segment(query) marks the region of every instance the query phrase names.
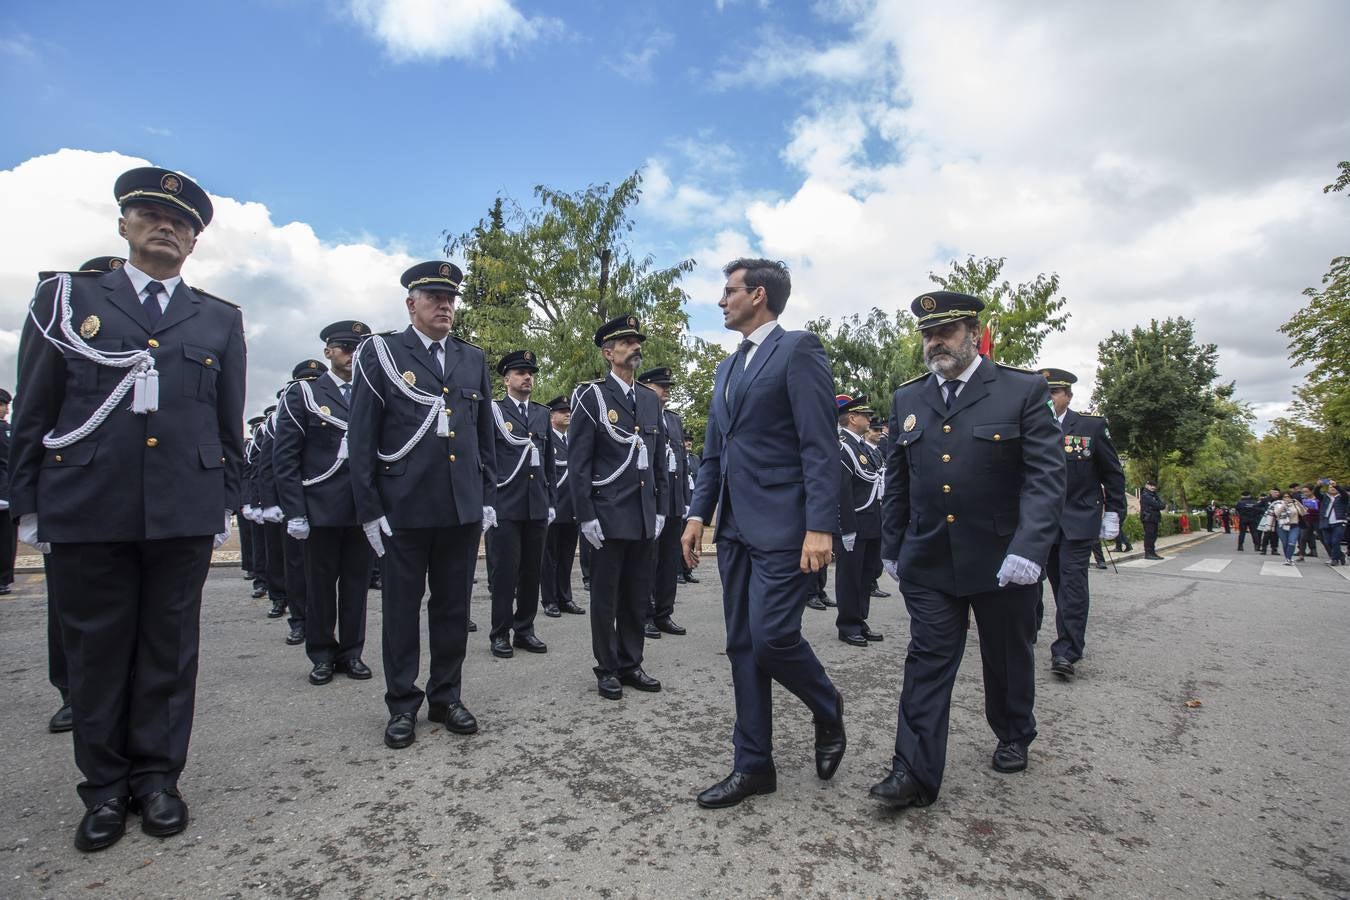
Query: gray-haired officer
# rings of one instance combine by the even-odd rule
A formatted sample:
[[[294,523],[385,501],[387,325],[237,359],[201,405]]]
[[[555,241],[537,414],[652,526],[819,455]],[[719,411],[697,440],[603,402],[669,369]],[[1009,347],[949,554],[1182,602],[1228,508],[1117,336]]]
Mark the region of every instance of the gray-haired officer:
[[[559,618],[563,613],[582,614],[586,611],[573,600],[571,580],[574,559],[577,551],[578,531],[570,490],[566,433],[570,422],[571,412],[567,397],[559,396],[548,402],[550,425],[549,437],[553,452],[556,477],[555,488],[555,516],[546,533],[541,580],[541,600],[546,616]]]
[[[658,395],[634,380],[642,359],[641,346],[645,339],[636,316],[624,315],[608,321],[597,330],[594,339],[611,371],[604,378],[578,386],[571,400],[572,416],[568,432],[570,485],[581,537],[592,545],[590,618],[598,691],[605,699],[621,699],[623,684],[648,693],[661,690],[661,683],[643,671],[643,626],[652,584],[652,542],[661,531],[667,514],[666,473],[655,466],[666,457]]]
[[[548,647],[535,633],[535,618],[538,610],[545,535],[555,516],[555,468],[552,445],[548,438],[548,409],[529,400],[538,368],[533,351],[522,349],[506,354],[496,366],[505,386],[504,396],[493,404],[495,460],[498,477],[495,508],[498,525],[489,532],[493,561],[493,576],[491,580],[492,622],[489,637],[493,656],[511,659],[514,646],[531,653],[545,653]]]
[[[186,762],[195,698],[201,594],[214,548],[228,538],[231,511],[238,508],[245,370],[242,317],[238,307],[185,284],[180,270],[212,216],[211,200],[191,179],[164,169],[145,167],[125,172],[114,184],[119,233],[129,242],[128,262],[113,272],[61,274],[40,284],[23,331],[11,463],[11,516],[18,521],[20,540],[50,548],[52,588],[56,593],[68,660],[76,761],[85,778],[78,790],[88,809],[75,834],[76,847],[88,851],[110,846],[124,834],[127,810],[134,803],[147,833],[164,837],[184,830],[189,814],[176,785]]]
[[[669,367],[658,367],[643,372],[637,380],[651,388],[660,399],[662,410],[662,425],[666,448],[664,458],[657,461],[656,470],[667,474],[666,488],[671,510],[654,545],[653,581],[647,619],[644,625],[644,637],[659,639],[662,634],[685,635],[688,631],[673,620],[676,586],[683,560],[680,538],[683,532],[684,498],[688,476],[688,460],[682,450],[684,427],[681,418],[668,408],[673,373]]]
[[[317,379],[297,379],[284,390],[277,414],[273,458],[276,488],[286,519],[287,536],[302,548],[306,605],[303,636],[312,668],[308,678],[314,686],[330,683],[335,671],[345,672],[350,679],[367,680],[373,675],[362,659],[365,640],[367,596],[373,552],[357,519],[348,457],[347,424],[350,413],[352,358],[360,341],[370,334],[370,327],[356,319],[332,323],[319,333],[330,369]]]
[[[870,571],[880,561],[882,468],[869,450],[864,436],[872,413],[865,396],[837,395],[841,477],[839,505],[840,509],[840,533],[834,537],[836,564],[835,586],[837,603],[836,627],[841,641],[856,647],[865,647],[871,642],[884,640],[882,634],[871,629],[867,621],[870,610]]]
[[[1051,548],[1046,572],[1055,596],[1057,638],[1051,647],[1051,671],[1066,681],[1075,677],[1075,664],[1083,657],[1089,605],[1088,567],[1090,551],[1102,541],[1115,539],[1126,511],[1124,470],[1110,436],[1108,424],[1103,416],[1077,412],[1069,408],[1077,376],[1063,369],[1043,368],[1040,373],[1048,382],[1054,415],[1060,428],[1066,472],[1066,490],[1057,543]],[[1038,603],[1038,627],[1041,611]]]
[[[401,277],[410,324],[404,331],[371,336],[359,346],[354,363],[354,389],[348,436],[349,460],[359,522],[382,564],[383,662],[389,718],[384,735],[385,745],[398,750],[414,743],[416,714],[425,698],[430,719],[459,734],[473,734],[479,726],[461,698],[462,667],[466,649],[470,593],[481,532],[495,524],[496,475],[490,377],[483,350],[451,334],[463,273],[449,262],[431,261],[412,266]],[[427,613],[430,650],[430,672],[425,691],[419,688],[421,602],[428,587]]]
[[[934,290],[911,303],[923,340],[924,359],[931,373],[902,384],[893,394],[888,422],[893,440],[883,500],[883,558],[886,569],[899,583],[911,619],[892,772],[870,790],[873,797],[893,807],[924,806],[937,798],[944,772],[951,694],[964,650],[969,612],[974,609],[984,674],[986,719],[998,739],[991,766],[1004,773],[1026,769],[1028,744],[1037,736],[1033,712],[1035,615],[1039,581],[1056,536],[1064,492],[1064,465],[1058,429],[1050,412],[1048,386],[1038,374],[997,364],[978,355],[980,299],[955,292]]]

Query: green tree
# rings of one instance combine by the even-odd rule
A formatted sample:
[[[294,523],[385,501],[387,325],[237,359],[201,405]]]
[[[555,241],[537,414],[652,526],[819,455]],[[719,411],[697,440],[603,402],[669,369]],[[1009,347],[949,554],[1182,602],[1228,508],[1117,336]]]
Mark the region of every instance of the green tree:
[[[829,317],[809,321],[806,327],[820,338],[831,364],[837,393],[866,394],[879,416],[887,413],[890,395],[899,384],[924,371],[921,340],[908,310],[898,311],[893,318],[880,309],[874,307],[865,319],[857,314],[839,319],[837,326]]]
[[[1228,503],[1235,502],[1243,490],[1259,490],[1261,485],[1256,440],[1250,427],[1255,418],[1247,404],[1232,399],[1230,386],[1221,386],[1216,392],[1216,417],[1195,455],[1191,465],[1181,470],[1181,485],[1185,493],[1201,504],[1213,498]]]
[[[1013,286],[1007,279],[999,281],[1006,258],[972,257],[952,261],[949,272],[941,275],[930,273],[929,279],[947,290],[970,294],[979,298],[986,304],[981,322],[994,324],[994,359],[1011,365],[1026,366],[1036,361],[1046,337],[1052,332],[1064,332],[1070,313],[1064,310],[1068,299],[1058,296],[1060,281],[1058,274],[1039,274],[1031,281]]]

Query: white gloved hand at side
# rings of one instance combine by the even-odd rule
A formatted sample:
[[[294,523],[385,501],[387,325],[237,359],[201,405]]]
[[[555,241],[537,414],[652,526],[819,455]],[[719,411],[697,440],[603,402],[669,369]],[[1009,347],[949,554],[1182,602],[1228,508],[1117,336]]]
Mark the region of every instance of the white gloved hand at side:
[[[898,560],[883,560],[882,562],[884,571],[898,584],[899,583]]]
[[[286,525],[288,535],[297,540],[306,540],[310,535],[310,526],[307,517],[297,517],[288,520]]]
[[[550,507],[548,511],[547,522],[547,526],[551,526],[556,518],[556,511],[554,507]]]
[[[1114,539],[1119,534],[1120,528],[1119,514],[1109,511],[1103,514],[1100,534],[1100,538],[1108,540]]]
[[[856,532],[841,535],[841,541],[845,550],[848,552],[853,552],[856,542],[857,535]]]
[[[666,519],[665,515],[657,514],[655,518],[655,535],[659,536],[662,533]]]
[[[229,539],[232,528],[232,522],[233,514],[230,510],[226,510],[224,514],[224,531],[216,534],[213,539],[213,550],[219,548]]]
[[[491,528],[497,526],[498,522],[495,508],[491,506],[483,506],[482,529],[484,533]]]
[[[262,509],[262,520],[267,523],[275,524],[280,523],[284,520],[284,514],[282,510],[279,506],[271,506]]]
[[[581,523],[580,530],[583,537],[597,549],[601,548],[604,540],[604,536],[598,519],[594,519]]]
[[[1036,584],[1041,574],[1041,566],[1035,562],[1013,554],[1008,554],[1000,567],[998,574],[998,587],[1002,588],[1011,583],[1022,585]]]
[[[392,536],[392,530],[386,517],[382,516],[378,519],[363,524],[362,527],[369,542],[378,557],[382,557],[385,553],[382,536]]]
[[[28,544],[44,554],[49,553],[51,549],[50,543],[37,541],[38,528],[37,515],[31,512],[20,517],[17,530],[17,537],[22,542]]]

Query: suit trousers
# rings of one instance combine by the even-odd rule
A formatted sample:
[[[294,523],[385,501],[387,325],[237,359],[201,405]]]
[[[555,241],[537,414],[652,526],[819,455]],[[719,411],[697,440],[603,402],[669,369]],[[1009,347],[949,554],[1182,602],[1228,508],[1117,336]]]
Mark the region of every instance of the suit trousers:
[[[374,553],[360,526],[313,527],[305,547],[307,612],[304,625],[306,653],[313,664],[345,662],[361,658],[364,649],[367,611],[367,596]]]
[[[49,682],[57,689],[64,704],[69,702],[69,690],[68,667],[56,593],[52,581],[50,553],[42,555],[47,587],[47,627]]]
[[[1158,521],[1146,521],[1142,523],[1144,535],[1144,550],[1146,555],[1155,555],[1156,551],[1155,546],[1160,524]]]
[[[247,575],[252,575],[257,571],[254,567],[253,533],[250,526],[253,524],[240,513],[237,513],[234,518],[240,547],[240,567]]]
[[[622,676],[629,674],[641,666],[644,656],[644,637],[643,628],[652,586],[652,541],[648,539],[611,539],[591,552],[591,595],[590,618],[593,651],[597,664],[594,668],[597,677],[612,674]]]
[[[284,549],[285,542],[288,538],[283,523],[264,523],[259,526],[263,534],[265,553],[265,575],[268,593],[273,603],[285,607],[288,603]]]
[[[648,606],[647,619],[669,618],[673,615],[677,586],[677,579],[682,565],[683,553],[681,542],[682,533],[677,519],[667,519],[661,533],[652,543],[653,553],[653,578],[650,602]]]
[[[834,550],[836,566],[835,581],[835,595],[837,607],[836,626],[840,636],[862,635],[870,609],[870,571],[868,567],[868,544],[875,544],[875,552],[879,555],[880,539],[867,540],[856,539],[853,551],[846,550],[839,535],[834,535]]]
[[[74,730],[74,759],[86,779],[77,790],[88,807],[115,797],[140,796],[176,785],[186,761],[193,719],[199,643],[201,592],[209,570],[213,538],[209,535],[137,542],[52,544],[50,582],[57,597],[67,661]]]
[[[1089,557],[1095,540],[1062,540],[1051,549],[1046,568],[1049,581],[1055,595],[1057,640],[1051,646],[1051,657],[1062,656],[1072,663],[1082,659],[1085,646],[1085,636],[1089,607],[1089,586],[1088,571]]]
[[[509,638],[512,631],[520,635],[533,634],[535,618],[539,607],[540,583],[547,519],[502,520],[487,533],[492,536],[490,545],[493,556],[491,586],[491,622],[490,639]]]
[[[589,583],[591,576],[591,559],[593,551],[592,545],[588,541],[582,540],[579,543],[578,557],[583,579]]]
[[[574,558],[577,551],[578,527],[575,522],[558,520],[547,528],[541,574],[541,602],[546,606],[554,606],[573,601],[571,580]]]
[[[1258,551],[1262,549],[1263,545],[1261,532],[1257,531],[1257,522],[1252,521],[1248,522],[1240,522],[1238,534],[1238,550],[1244,549],[1245,538],[1250,535],[1253,545],[1253,549]]]
[[[965,648],[969,611],[973,609],[979,636],[984,680],[986,720],[999,740],[1029,745],[1037,734],[1034,713],[1034,661],[1035,607],[1039,594],[1038,585],[1015,585],[965,597],[950,595],[902,578],[900,584],[911,619],[898,719],[894,765],[911,773],[931,800],[938,796],[945,767],[952,690]]]
[[[722,585],[727,638],[726,651],[731,666],[736,712],[733,734],[734,770],[744,772],[765,772],[774,770],[772,751],[772,681],[777,682],[800,699],[820,721],[836,721],[841,714],[840,696],[801,630],[808,580],[812,577],[800,569],[801,550],[760,550],[745,542],[735,525],[729,502],[725,502],[717,545],[718,566]]]
[[[431,704],[448,706],[460,702],[462,668],[467,642],[470,597],[481,525],[476,523],[435,528],[397,529],[384,539],[385,555],[381,558],[383,586],[382,595],[382,654],[386,685],[386,703],[391,714],[416,713],[424,699]],[[430,657],[430,671],[425,692],[415,685],[420,668],[421,604],[428,587],[427,614]]]
[[[0,586],[8,586],[14,582],[15,575],[14,571],[17,551],[16,528],[6,509],[0,512]]]
[[[307,587],[305,574],[307,549],[304,542],[296,539],[285,533],[285,526],[281,524],[282,534],[282,549],[284,564],[285,595],[289,612],[288,623],[293,627],[304,628],[307,614]]]

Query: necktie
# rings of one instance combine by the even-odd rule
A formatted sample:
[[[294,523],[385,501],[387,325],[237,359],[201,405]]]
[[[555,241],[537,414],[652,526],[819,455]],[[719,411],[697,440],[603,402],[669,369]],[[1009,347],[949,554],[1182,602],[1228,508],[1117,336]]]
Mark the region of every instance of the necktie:
[[[344,402],[349,405],[350,403],[351,385],[348,383],[344,383],[340,385],[340,392],[342,395]]]
[[[733,358],[727,384],[726,399],[729,403],[734,396],[735,387],[743,374],[750,350],[754,348],[754,342],[747,338],[740,343],[736,356]]]
[[[637,411],[636,394],[634,389],[629,388],[627,392],[627,397],[629,408],[635,423],[637,422]]]
[[[944,402],[947,409],[951,408],[952,401],[955,396],[957,388],[960,384],[959,379],[944,380],[942,384],[944,396]]]
[[[518,407],[519,413],[523,421],[528,421],[527,414],[527,408],[525,402],[519,402]]]
[[[432,363],[433,371],[443,375],[444,371],[441,360],[440,352],[442,348],[441,343],[433,341],[430,345],[428,349],[432,359]]]
[[[165,291],[164,285],[157,281],[151,281],[146,285],[145,290],[146,295],[142,305],[145,310],[152,329],[156,326],[162,317],[163,313],[158,296]]]

